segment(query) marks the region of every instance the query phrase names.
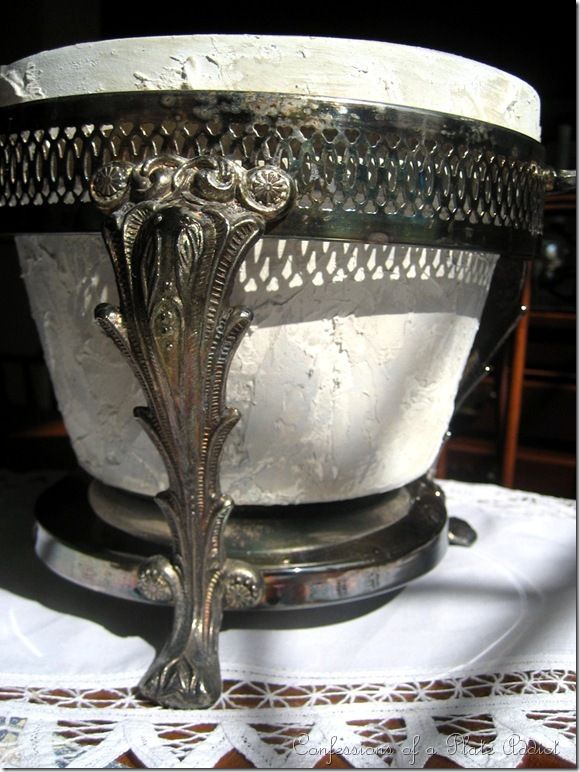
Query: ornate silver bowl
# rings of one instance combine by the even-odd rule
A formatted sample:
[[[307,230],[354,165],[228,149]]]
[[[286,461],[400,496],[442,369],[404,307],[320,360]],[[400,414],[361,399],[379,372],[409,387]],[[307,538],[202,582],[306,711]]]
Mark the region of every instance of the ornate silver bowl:
[[[88,491],[63,487],[46,495],[39,508],[38,553],[54,570],[82,584],[117,595],[175,605],[174,631],[139,686],[145,696],[172,707],[204,707],[216,700],[221,688],[216,644],[223,608],[297,608],[393,591],[431,568],[443,556],[449,536],[442,493],[428,476],[455,404],[478,379],[487,358],[518,317],[520,283],[541,231],[545,174],[542,149],[536,138],[485,120],[421,108],[303,93],[220,88],[164,89],[83,94],[71,87],[69,95],[11,99],[0,110],[0,228],[15,233],[31,301],[65,420],[81,465],[95,478]],[[483,325],[476,331],[488,295]]]

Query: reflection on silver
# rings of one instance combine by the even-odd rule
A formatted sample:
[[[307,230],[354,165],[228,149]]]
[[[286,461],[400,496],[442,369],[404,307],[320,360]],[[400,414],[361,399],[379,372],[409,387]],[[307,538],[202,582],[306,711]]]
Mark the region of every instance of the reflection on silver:
[[[225,525],[225,609],[236,610],[249,599],[260,610],[305,609],[383,594],[400,588],[433,568],[445,554],[448,542],[446,514],[442,492],[432,481],[424,478],[397,491],[347,502],[289,507],[240,508]],[[111,488],[101,491],[99,516],[110,503],[108,518],[116,527],[105,525],[88,504],[85,483],[67,478],[42,495],[37,508],[36,552],[54,572],[84,586],[123,598],[163,604],[171,603],[164,563],[154,553],[167,548],[167,544],[144,541],[139,530],[146,518],[139,518],[138,510],[150,511],[154,503],[126,493],[119,498]],[[91,545],[86,544],[86,533],[91,533]],[[131,537],[121,529],[136,531]]]
[[[221,493],[219,479],[220,456],[225,440],[238,419],[238,411],[225,406],[225,394],[229,365],[253,315],[248,309],[229,306],[232,283],[247,250],[262,235],[266,220],[280,216],[291,200],[292,183],[287,174],[273,167],[244,171],[228,160],[204,157],[188,160],[171,156],[159,156],[139,165],[115,162],[98,169],[90,185],[94,201],[109,217],[103,231],[114,269],[120,305],[100,304],[94,312],[98,323],[131,366],[146,399],[146,407],[135,407],[135,415],[162,457],[169,480],[168,488],[154,497],[171,530],[172,559],[161,555],[150,558],[139,570],[138,590],[147,600],[173,601],[174,623],[171,635],[138,685],[143,696],[172,708],[200,708],[210,706],[222,692],[217,648],[224,588],[239,608],[260,600],[259,575],[248,566],[226,573],[223,530],[234,503]]]

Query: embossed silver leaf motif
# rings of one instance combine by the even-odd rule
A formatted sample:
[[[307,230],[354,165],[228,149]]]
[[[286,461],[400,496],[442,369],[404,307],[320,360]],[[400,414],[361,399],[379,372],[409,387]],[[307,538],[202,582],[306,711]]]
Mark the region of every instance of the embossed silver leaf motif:
[[[139,165],[107,165],[92,180],[93,199],[108,214],[104,234],[113,264],[120,301],[119,309],[103,304],[95,312],[98,323],[130,363],[146,398],[147,406],[135,408],[135,414],[160,453],[167,470],[170,486],[155,498],[171,529],[174,553],[172,562],[158,555],[142,567],[137,588],[146,598],[173,600],[175,612],[172,634],[139,685],[142,695],[169,707],[198,708],[210,706],[220,694],[221,684],[217,647],[226,577],[223,532],[234,503],[219,490],[219,464],[223,445],[240,414],[224,404],[229,365],[253,315],[248,309],[228,306],[232,285],[243,258],[264,231],[267,220],[280,216],[290,200],[293,181],[281,170],[272,168],[247,171],[222,158],[202,157],[191,160],[161,155]],[[254,605],[261,595],[261,579],[249,565],[238,565],[239,579],[231,589],[236,604]],[[263,201],[252,198],[255,187]],[[114,190],[110,198],[102,194]]]

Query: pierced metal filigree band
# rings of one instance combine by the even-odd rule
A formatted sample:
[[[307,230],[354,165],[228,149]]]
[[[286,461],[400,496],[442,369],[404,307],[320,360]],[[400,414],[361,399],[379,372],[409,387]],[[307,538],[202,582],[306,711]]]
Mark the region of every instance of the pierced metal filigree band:
[[[140,572],[138,589],[147,600],[173,600],[175,611],[173,632],[140,684],[141,693],[168,707],[208,707],[219,697],[221,685],[217,646],[224,592],[231,607],[242,608],[258,604],[264,586],[259,571],[241,561],[226,561],[223,532],[234,503],[220,492],[219,463],[223,446],[240,413],[225,406],[226,380],[234,353],[253,316],[250,310],[228,306],[233,280],[246,253],[265,230],[266,222],[280,216],[290,205],[294,186],[289,176],[279,168],[265,166],[247,171],[223,158],[201,157],[190,160],[173,156],[158,156],[144,163],[112,162],[98,170],[90,183],[93,200],[107,216],[104,234],[113,265],[120,300],[118,308],[107,304],[96,307],[95,318],[132,367],[148,403],[134,412],[160,453],[169,476],[169,488],[155,498],[171,529],[173,560],[160,556],[149,559]]]
[[[138,163],[161,154],[177,154],[184,158],[221,156],[245,168],[276,167],[288,173],[296,184],[296,200],[291,212],[272,229],[276,235],[422,244],[480,249],[530,255],[541,231],[544,192],[543,151],[539,143],[517,133],[483,123],[412,109],[271,94],[180,92],[151,92],[63,98],[11,107],[0,111],[0,230],[100,230],[100,221],[90,206],[89,183],[94,171],[111,162]]]
[[[226,560],[223,534],[233,502],[220,491],[219,466],[222,448],[239,415],[225,405],[227,370],[252,317],[251,310],[229,307],[232,284],[245,255],[267,229],[279,236],[402,243],[531,254],[541,231],[544,183],[542,148],[531,139],[494,126],[417,110],[270,94],[151,92],[64,98],[6,108],[0,112],[0,231],[97,230],[102,226],[115,273],[120,306],[102,305],[96,309],[96,320],[131,365],[148,403],[134,411],[164,460],[170,485],[155,498],[171,530],[173,557],[152,557],[140,565],[137,588],[142,598],[175,605],[173,632],[140,683],[141,693],[155,701],[176,708],[206,708],[218,698],[221,685],[217,646],[224,596],[230,608],[247,608],[263,602],[264,584],[260,570],[241,561]]]

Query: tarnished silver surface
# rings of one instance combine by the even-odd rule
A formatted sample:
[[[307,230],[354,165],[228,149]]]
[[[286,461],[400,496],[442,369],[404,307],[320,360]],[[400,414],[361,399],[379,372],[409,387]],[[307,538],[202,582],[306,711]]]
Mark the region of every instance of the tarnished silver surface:
[[[339,601],[393,590],[428,570],[441,558],[447,542],[445,510],[439,490],[424,480],[370,504],[339,529],[309,516],[277,526],[240,515],[235,549],[226,557],[224,530],[234,503],[219,491],[219,462],[222,446],[238,415],[224,405],[229,363],[252,315],[247,309],[230,309],[228,299],[233,277],[248,248],[262,235],[268,220],[277,236],[455,247],[530,256],[540,238],[545,181],[542,146],[525,136],[485,123],[407,108],[286,95],[160,92],[73,97],[15,106],[0,111],[0,231],[97,230],[106,214],[105,236],[116,274],[121,307],[97,308],[97,320],[132,366],[148,403],[136,413],[164,460],[170,487],[156,499],[168,523],[172,553],[148,545],[137,553],[107,546],[99,553],[42,524],[38,539],[39,554],[58,572],[80,583],[127,597],[175,605],[174,632],[140,684],[142,694],[168,707],[208,707],[221,689],[216,645],[224,596],[229,607],[298,607]],[[139,535],[166,541],[167,529],[158,532]]]
[[[199,156],[223,157],[247,169],[267,165],[289,172],[296,184],[296,205],[271,230],[280,237],[336,239],[382,243],[399,243],[481,250],[530,256],[535,250],[541,231],[545,182],[542,145],[524,135],[486,123],[428,111],[374,103],[256,92],[134,92],[69,97],[7,107],[0,110],[0,230],[12,232],[100,230],[100,219],[89,203],[90,176],[102,166],[114,162],[138,163],[161,154],[176,154],[189,159]]]
[[[405,487],[386,494],[355,499],[357,504],[351,508],[345,502],[282,506],[236,507],[236,518],[228,520],[224,535],[227,554],[241,559],[248,554],[252,562],[265,566],[275,566],[285,557],[299,553],[307,560],[316,560],[312,556],[315,551],[348,543],[355,539],[366,537],[393,525],[407,514],[411,505],[411,495]],[[105,523],[132,536],[154,544],[171,545],[171,533],[169,527],[152,498],[129,493],[93,480],[88,488],[88,500],[93,511]]]
[[[445,554],[448,538],[444,498],[439,488],[429,480],[423,479],[391,493],[327,505],[245,508],[228,519],[225,528],[225,608],[232,610],[254,606],[259,609],[290,610],[339,603],[389,592],[403,586],[433,568]],[[155,555],[164,546],[137,538],[107,524],[97,517],[88,503],[86,483],[69,478],[45,493],[38,503],[36,550],[45,563],[58,574],[86,587],[122,598],[164,604],[173,603],[172,596]],[[152,506],[139,496],[130,496],[136,508]],[[289,509],[284,518],[280,510]]]
[[[577,170],[573,169],[557,169],[549,168],[544,171],[546,183],[546,192],[566,192],[574,190],[577,186]]]
[[[477,534],[474,528],[467,522],[460,518],[450,516],[448,528],[449,541],[450,545],[467,547],[471,546],[477,539]]]
[[[170,485],[155,498],[171,530],[172,558],[161,555],[150,558],[139,571],[138,590],[147,600],[171,599],[175,609],[172,634],[138,686],[143,695],[167,707],[198,708],[210,706],[220,695],[221,683],[217,647],[224,589],[242,605],[260,600],[260,576],[249,566],[238,566],[233,575],[224,571],[223,529],[234,503],[220,492],[219,463],[223,445],[240,413],[225,406],[226,381],[231,360],[253,314],[246,308],[231,308],[228,301],[236,273],[246,253],[264,231],[267,220],[278,218],[291,202],[293,185],[287,173],[275,167],[254,168],[248,171],[223,158],[200,157],[189,160],[173,156],[157,156],[144,163],[112,162],[97,170],[91,182],[91,194],[98,207],[108,215],[103,232],[113,265],[120,302],[119,308],[102,304],[94,312],[98,323],[130,364],[146,397],[147,407],[135,407],[135,414],[162,457]]]

